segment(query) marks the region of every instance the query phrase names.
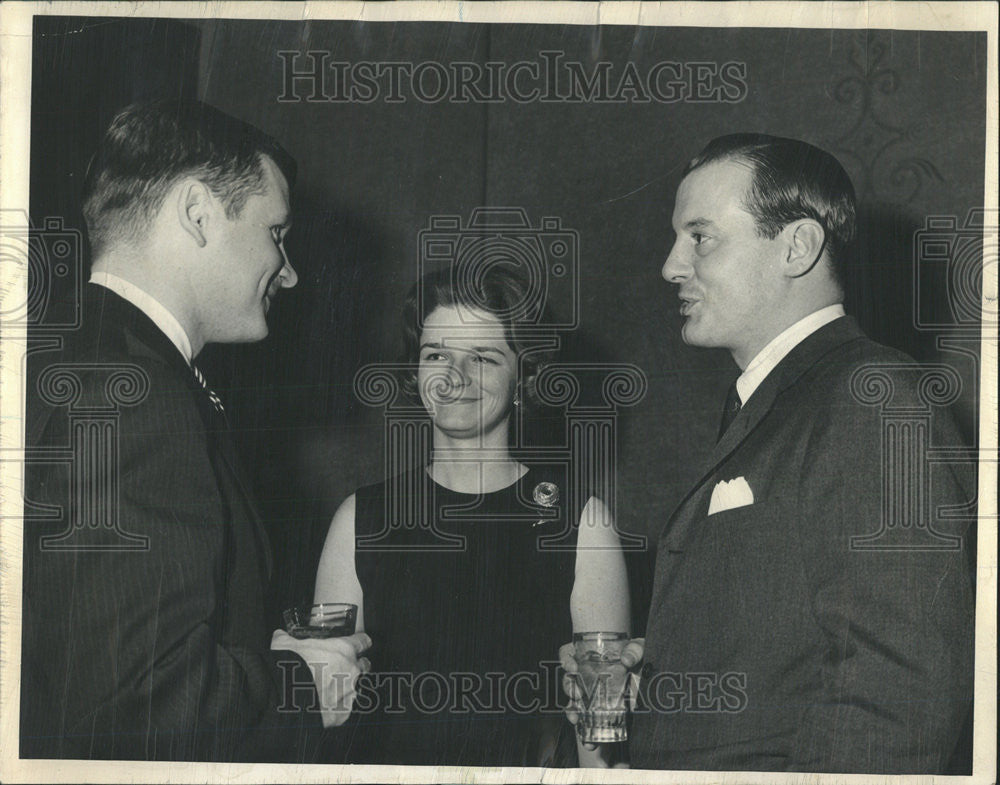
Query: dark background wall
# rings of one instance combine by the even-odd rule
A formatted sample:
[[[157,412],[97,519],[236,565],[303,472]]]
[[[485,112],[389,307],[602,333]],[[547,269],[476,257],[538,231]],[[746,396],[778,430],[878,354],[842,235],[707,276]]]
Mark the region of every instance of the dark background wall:
[[[80,229],[78,184],[99,134],[117,109],[134,99],[164,95],[194,95],[260,126],[282,140],[301,164],[289,250],[301,280],[272,309],[272,335],[264,344],[208,348],[201,363],[224,397],[267,512],[278,558],[275,605],[310,595],[319,551],[335,506],[358,485],[382,479],[382,413],[357,401],[350,382],[360,365],[396,357],[400,303],[418,272],[418,234],[436,214],[466,216],[477,205],[523,206],[533,224],[550,215],[580,234],[580,327],[564,337],[570,355],[589,360],[634,363],[649,377],[648,395],[620,418],[617,513],[623,530],[656,534],[714,439],[723,392],[738,371],[726,353],[683,346],[676,296],[658,273],[672,241],[670,218],[681,167],[709,138],[742,129],[802,138],[836,153],[858,187],[861,217],[858,257],[847,304],[872,336],[924,360],[949,361],[964,378],[958,412],[968,433],[974,434],[978,344],[959,330],[919,330],[927,308],[948,318],[947,270],[914,267],[915,235],[928,216],[954,216],[960,227],[969,211],[982,204],[985,136],[985,34],[918,32],[321,22],[189,21],[39,18],[36,23],[32,105],[31,212],[34,219],[58,214]],[[411,98],[400,103],[283,102],[282,50],[323,50],[342,62],[539,61],[541,51],[558,50],[589,68],[608,60],[618,74],[630,60],[642,74],[659,61],[745,63],[747,92],[739,103],[425,103]],[[639,616],[649,584],[648,560],[640,553],[631,558]],[[931,296],[914,308],[914,280]],[[955,339],[948,347],[938,341],[945,332]]]

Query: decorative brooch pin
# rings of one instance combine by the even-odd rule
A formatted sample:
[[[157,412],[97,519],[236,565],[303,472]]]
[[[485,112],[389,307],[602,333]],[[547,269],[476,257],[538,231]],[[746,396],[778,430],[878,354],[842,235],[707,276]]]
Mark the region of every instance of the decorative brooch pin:
[[[550,482],[540,482],[535,487],[533,491],[533,499],[535,503],[543,507],[552,507],[558,503],[559,499],[559,490],[558,486]],[[536,527],[545,523],[547,519],[541,519],[532,524],[532,527]]]

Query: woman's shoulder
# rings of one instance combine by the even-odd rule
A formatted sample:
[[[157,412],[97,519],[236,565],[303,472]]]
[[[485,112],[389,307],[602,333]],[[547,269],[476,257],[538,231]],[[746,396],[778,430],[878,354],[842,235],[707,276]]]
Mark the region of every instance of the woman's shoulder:
[[[427,475],[424,466],[419,466],[391,476],[383,480],[360,487],[353,493],[356,528],[359,534],[372,529],[381,530],[387,510],[392,506],[398,514],[410,508],[413,503],[401,504],[397,502],[401,498],[412,500],[426,493]]]
[[[415,487],[425,473],[425,467],[419,466],[388,477],[380,481],[374,482],[357,488],[353,494],[358,502],[374,498],[384,497],[390,489],[402,487]]]

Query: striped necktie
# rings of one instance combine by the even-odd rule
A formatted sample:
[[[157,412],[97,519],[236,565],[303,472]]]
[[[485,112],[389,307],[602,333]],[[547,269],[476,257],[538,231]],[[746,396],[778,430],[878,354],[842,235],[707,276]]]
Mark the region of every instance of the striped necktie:
[[[721,440],[723,436],[741,409],[742,405],[735,381],[730,387],[728,392],[717,438],[717,442]]]
[[[225,412],[222,402],[218,395],[209,387],[205,378],[197,366],[192,363],[190,366],[196,378],[208,396],[216,411],[223,415]]]

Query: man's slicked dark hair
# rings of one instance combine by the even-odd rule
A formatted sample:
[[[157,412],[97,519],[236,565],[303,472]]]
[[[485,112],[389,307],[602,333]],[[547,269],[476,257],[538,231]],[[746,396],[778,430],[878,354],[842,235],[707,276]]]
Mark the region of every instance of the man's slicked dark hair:
[[[855,191],[849,176],[834,156],[814,146],[799,140],[762,134],[741,133],[718,137],[709,142],[685,169],[684,175],[713,162],[735,160],[749,165],[753,172],[751,185],[744,199],[744,208],[754,217],[759,235],[773,240],[788,223],[805,218],[817,221],[824,230],[826,250],[829,256],[831,272],[841,289],[845,288],[849,249],[855,237],[856,225]]]
[[[168,99],[133,104],[116,114],[89,165],[83,188],[83,209],[94,257],[115,243],[140,239],[161,207],[168,189],[180,178],[190,176],[200,179],[225,204],[228,218],[237,218],[250,195],[264,193],[264,172],[261,156],[271,157],[292,188],[297,170],[295,161],[276,140],[253,126],[200,101]]]

